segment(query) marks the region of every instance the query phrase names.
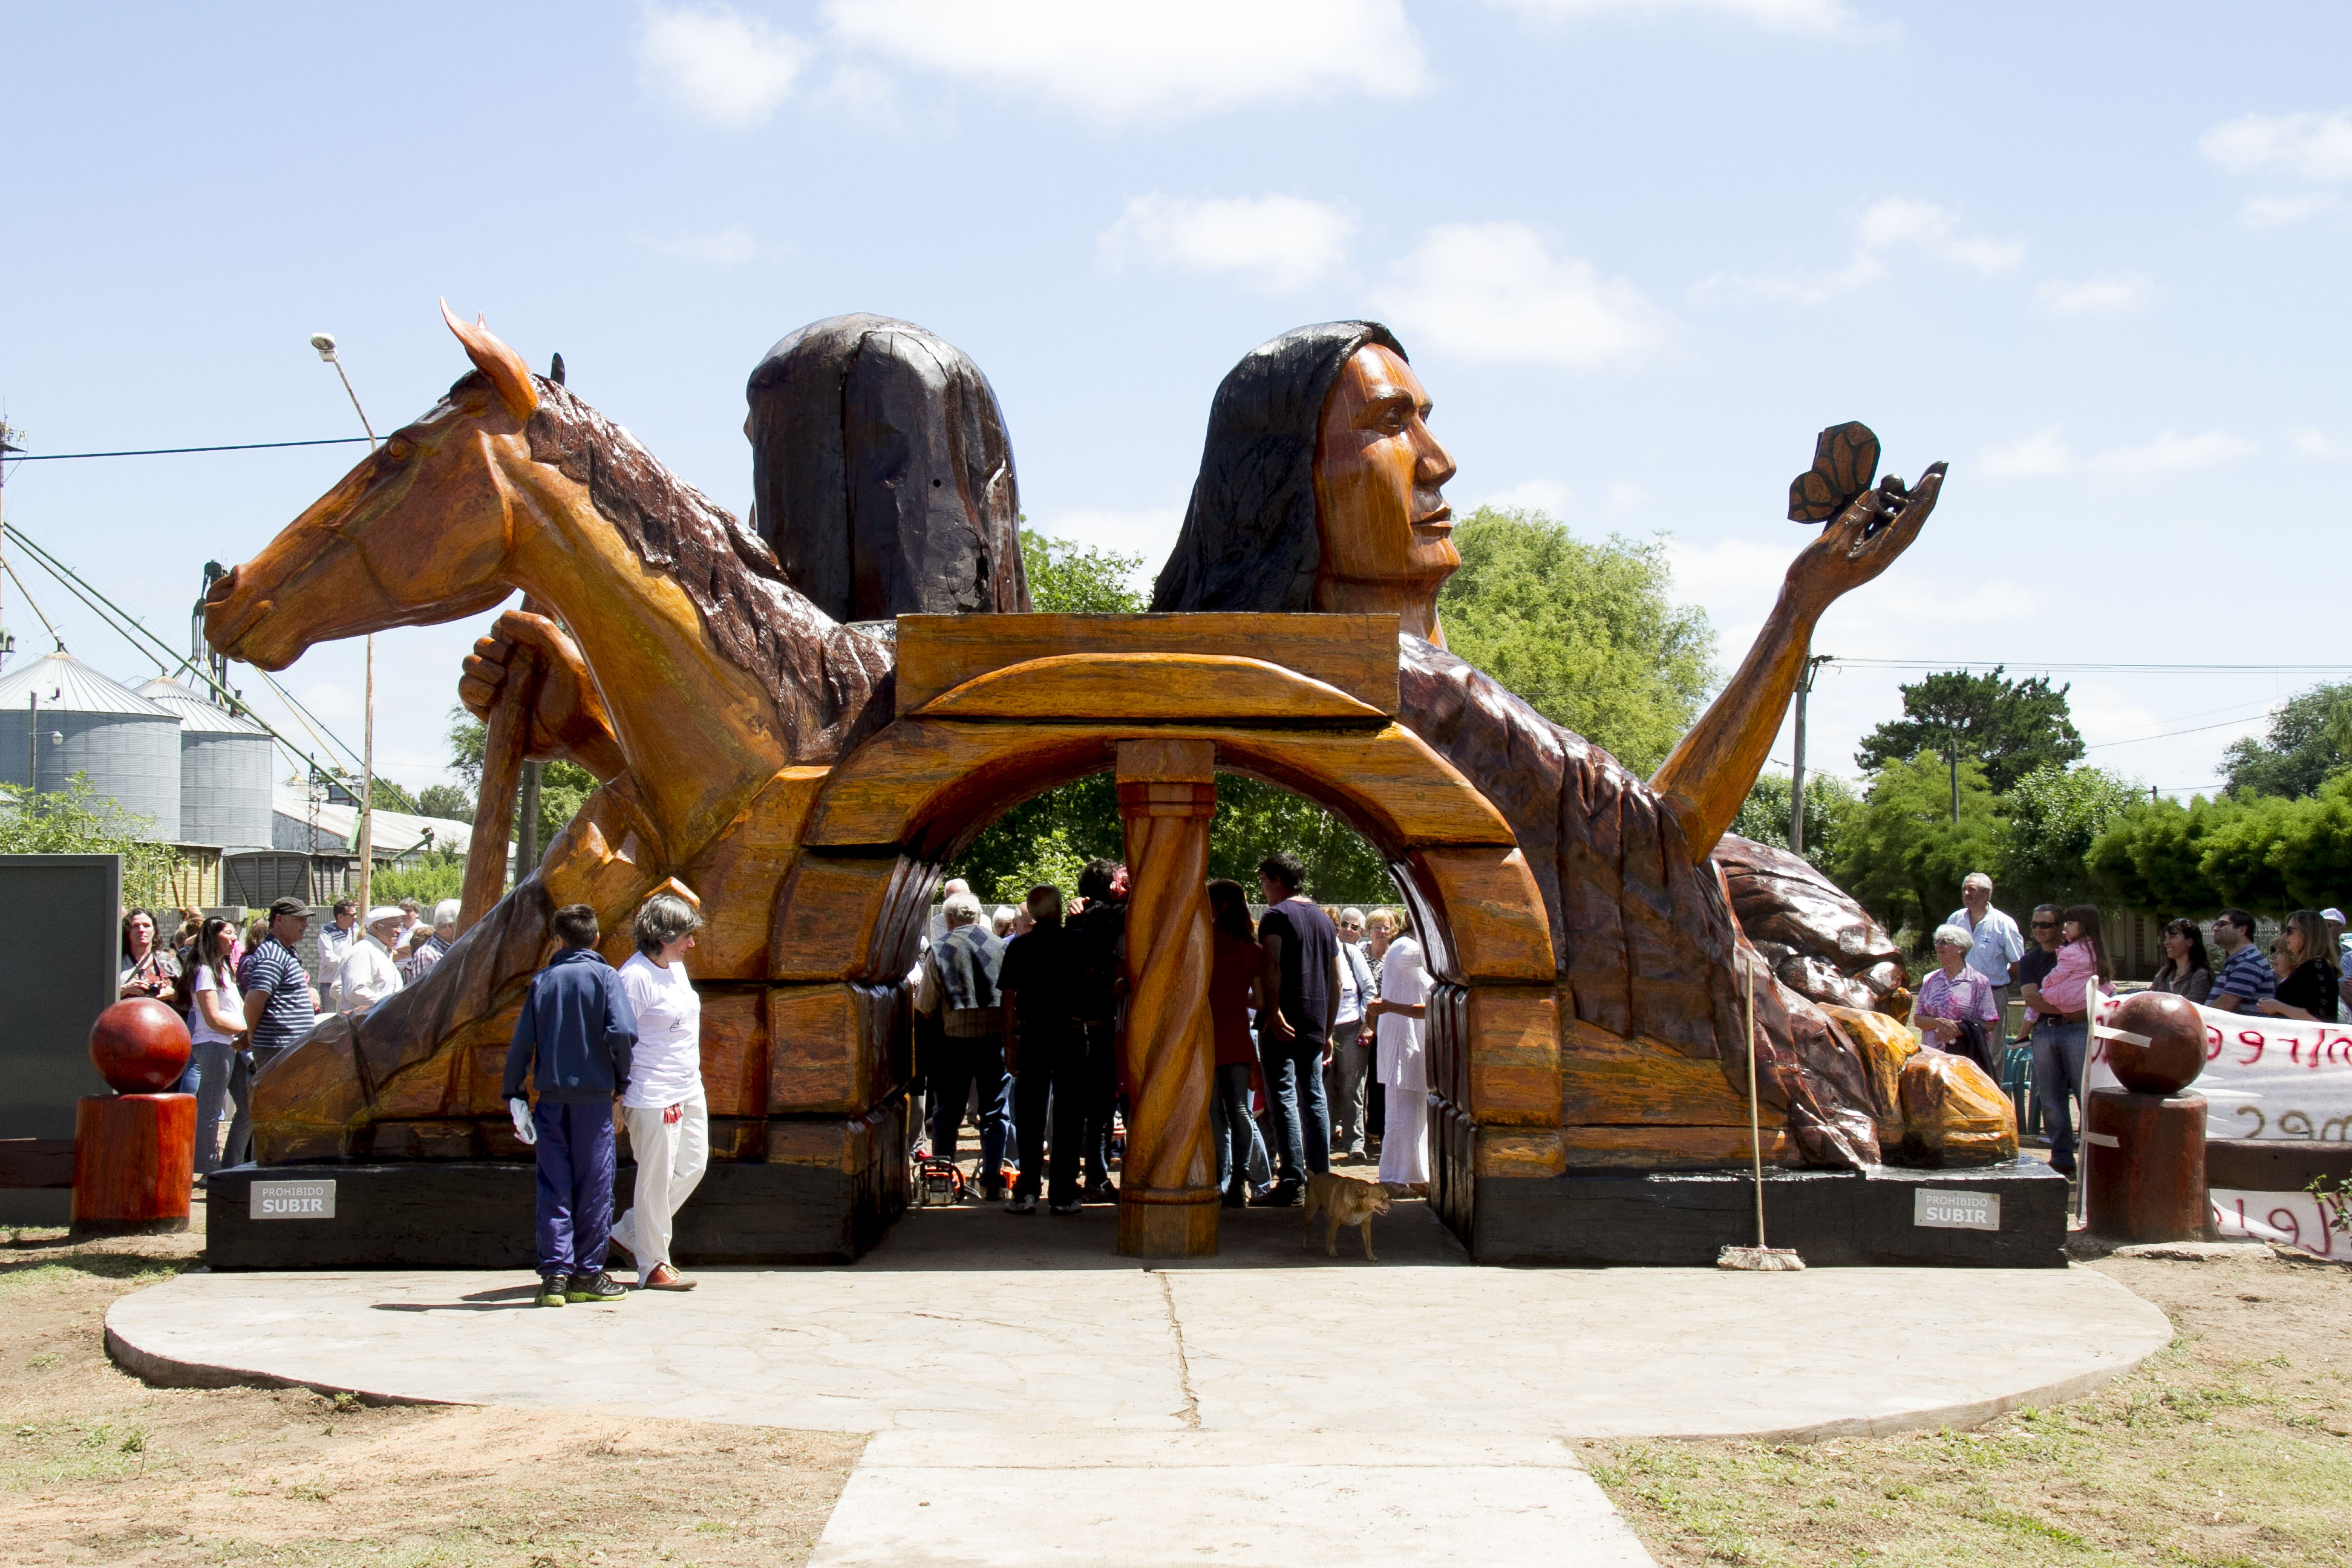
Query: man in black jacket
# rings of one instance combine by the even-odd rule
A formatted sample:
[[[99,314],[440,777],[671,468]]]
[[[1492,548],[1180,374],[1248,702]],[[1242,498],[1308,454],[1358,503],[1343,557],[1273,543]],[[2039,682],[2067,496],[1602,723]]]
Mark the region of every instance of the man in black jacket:
[[[1034,922],[1032,930],[1006,944],[997,981],[1003,1005],[1004,1063],[1015,1079],[1015,1130],[1019,1143],[1019,1169],[1007,1213],[1031,1215],[1046,1170],[1048,1101],[1051,1105],[1051,1179],[1047,1190],[1051,1213],[1068,1215],[1079,1212],[1079,1147],[1085,1129],[1086,1029],[1079,1018],[1083,984],[1077,955],[1062,919],[1063,901],[1058,889],[1042,884],[1032,889],[1025,904]]]
[[[533,978],[515,1027],[502,1085],[519,1137],[536,1150],[537,1192],[535,1237],[541,1282],[537,1305],[616,1301],[625,1291],[604,1270],[612,1223],[617,1152],[611,1108],[626,1088],[636,1035],[635,1015],[614,971],[595,951],[600,928],[593,908],[577,903],[556,910],[551,924],[563,947]],[[523,1097],[527,1074],[539,1090],[535,1110]]]
[[[1077,1013],[1086,1035],[1086,1063],[1082,1099],[1085,1117],[1082,1198],[1097,1203],[1118,1201],[1108,1171],[1118,1088],[1118,1015],[1124,1000],[1126,896],[1129,884],[1128,868],[1105,857],[1087,862],[1076,882],[1084,907],[1066,921],[1077,968]]]

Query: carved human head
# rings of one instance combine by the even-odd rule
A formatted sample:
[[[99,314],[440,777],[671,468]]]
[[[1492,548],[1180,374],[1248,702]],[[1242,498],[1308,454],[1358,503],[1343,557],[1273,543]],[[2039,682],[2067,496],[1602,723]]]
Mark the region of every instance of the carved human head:
[[[1019,501],[1013,458],[1002,412],[988,381],[968,355],[919,325],[872,314],[850,314],[813,322],[775,343],[749,377],[745,431],[754,452],[753,528],[775,552],[791,584],[837,621],[878,619],[903,613],[1019,612],[1030,607],[1018,542]]]
[[[1459,563],[1441,489],[1454,467],[1426,425],[1429,401],[1395,337],[1377,322],[1346,321],[1295,329],[1250,352],[1223,381],[1213,400],[1202,459],[1180,538],[1154,588],[1153,610],[1298,611],[1395,607],[1404,615],[1407,628],[1439,640],[1434,595]]]

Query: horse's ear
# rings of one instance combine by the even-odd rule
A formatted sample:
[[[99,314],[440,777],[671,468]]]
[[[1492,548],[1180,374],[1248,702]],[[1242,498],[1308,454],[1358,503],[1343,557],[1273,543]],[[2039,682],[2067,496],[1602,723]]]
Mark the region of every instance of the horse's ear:
[[[519,420],[527,420],[535,411],[540,400],[530,372],[518,354],[491,332],[478,315],[477,323],[469,327],[456,317],[443,299],[439,305],[446,323],[461,342],[470,361],[488,379],[511,414]]]

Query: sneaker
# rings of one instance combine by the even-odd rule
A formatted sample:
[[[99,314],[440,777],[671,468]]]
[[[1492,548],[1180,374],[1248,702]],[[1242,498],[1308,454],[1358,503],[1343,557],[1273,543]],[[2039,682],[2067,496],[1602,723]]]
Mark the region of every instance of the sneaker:
[[[572,1276],[564,1290],[564,1300],[573,1303],[609,1303],[625,1299],[626,1290],[606,1272],[600,1270],[592,1276]]]
[[[1001,1183],[984,1184],[980,1190],[981,1201],[992,1203],[1000,1202],[1006,1197],[1006,1190]]]
[[[1004,1212],[1013,1215],[1034,1215],[1036,1209],[1036,1202],[1033,1196],[1017,1194],[1005,1204]]]
[[[1050,1214],[1055,1215],[1076,1215],[1081,1212],[1082,1203],[1078,1200],[1073,1199],[1051,1204],[1049,1207]]]
[[[565,1278],[562,1276],[551,1276],[542,1278],[533,1304],[538,1307],[561,1307],[565,1305]]]
[[[1080,1194],[1081,1201],[1091,1203],[1116,1203],[1118,1195],[1117,1189],[1108,1180],[1103,1179],[1087,1187]]]
[[[697,1281],[684,1276],[670,1264],[666,1262],[656,1265],[651,1273],[642,1277],[639,1283],[640,1289],[683,1292],[693,1289]]]
[[[1239,1208],[1246,1206],[1248,1200],[1247,1195],[1244,1188],[1237,1184],[1225,1190],[1221,1198],[1221,1206],[1228,1208]]]
[[[1296,1206],[1299,1200],[1299,1185],[1289,1182],[1278,1182],[1253,1201],[1254,1206],[1275,1207]]]

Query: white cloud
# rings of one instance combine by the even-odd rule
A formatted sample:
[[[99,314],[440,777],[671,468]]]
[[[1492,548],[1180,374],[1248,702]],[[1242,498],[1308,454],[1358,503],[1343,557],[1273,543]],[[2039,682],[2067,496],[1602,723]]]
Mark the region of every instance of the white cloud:
[[[2041,478],[2071,472],[2080,468],[2101,472],[2134,476],[2187,471],[2210,467],[2257,451],[2255,443],[2216,429],[2188,437],[2169,429],[2143,446],[2109,447],[2081,459],[2062,438],[2062,426],[2051,426],[2011,444],[1988,449],[1979,459],[1982,470],[1990,477],[2015,479]]]
[[[2336,208],[2341,200],[2335,193],[2323,191],[2293,195],[2259,195],[2248,197],[2242,205],[2237,216],[2239,222],[2246,227],[2259,228],[2284,226]]]
[[[753,258],[761,247],[748,230],[739,225],[709,233],[661,236],[641,233],[632,236],[635,242],[646,249],[667,258],[698,262],[722,267],[739,266]]]
[[[2178,472],[2201,468],[2253,453],[2257,448],[2254,443],[2216,429],[2186,437],[2169,429],[2144,447],[2109,448],[2099,453],[2091,460],[2091,466],[2105,471],[2134,474]]]
[[[704,8],[649,11],[640,43],[640,59],[649,79],[687,112],[722,129],[743,130],[762,123],[787,98],[811,51],[803,40],[720,5]]]
[[[2287,435],[2290,445],[2299,453],[2310,457],[2332,459],[2352,455],[2352,444],[2316,429],[2305,427],[2290,430]]]
[[[2074,466],[2074,456],[2061,439],[2061,427],[2053,426],[2010,445],[1989,449],[1979,459],[1982,470],[1990,476],[2003,478],[2033,478],[2065,472]]]
[[[1604,501],[1604,511],[1611,517],[1621,517],[1641,507],[1650,499],[1650,493],[1639,485],[1625,480],[1611,484]]]
[[[1569,486],[1557,480],[1535,479],[1487,496],[1475,505],[1505,510],[1529,510],[1542,511],[1558,519],[1575,498]]]
[[[1287,291],[1332,274],[1344,263],[1347,242],[1356,227],[1355,215],[1342,206],[1277,195],[1251,198],[1187,200],[1154,193],[1130,198],[1122,216],[1098,237],[1098,250],[1104,264],[1118,271],[1131,260],[1197,272],[1241,273],[1267,292]]]
[[[2035,289],[2034,301],[2046,315],[2064,318],[2086,315],[2126,313],[2145,309],[2161,297],[2162,290],[2152,278],[2141,272],[2107,272],[2076,282],[2053,280],[2044,282]]]
[[[1549,364],[1578,371],[1643,363],[1657,358],[1670,341],[1674,324],[1627,280],[1604,278],[1582,258],[1553,256],[1534,231],[1516,223],[1446,225],[1432,230],[1396,266],[1374,303],[1404,331],[1408,344],[1473,361]]]
[[[1050,100],[1112,123],[1170,120],[1220,111],[1263,100],[1291,102],[1344,92],[1392,99],[1415,95],[1430,84],[1421,40],[1406,18],[1401,0],[1196,0],[1181,6],[1113,5],[1096,0],[829,0],[824,12],[833,38],[844,46],[1015,96]]]
[[[1813,306],[1869,285],[1886,274],[1888,254],[1908,248],[1988,277],[2013,269],[2024,258],[2023,242],[1964,231],[1958,211],[1914,197],[1885,197],[1863,210],[1854,221],[1855,247],[1846,265],[1833,271],[1771,276],[1717,274],[1704,280],[1691,291],[1701,303],[1722,298],[1767,298]]]
[[[2282,174],[2304,180],[2323,182],[2352,180],[2352,110],[2330,113],[2250,114],[2213,125],[2199,139],[2199,149],[2210,161],[2233,173]]]
[[[1564,18],[1628,14],[1646,16],[1685,12],[1711,13],[1749,22],[1767,30],[1811,35],[1836,35],[1854,30],[1857,19],[1840,0],[1491,0],[1495,3],[1528,15]]]

